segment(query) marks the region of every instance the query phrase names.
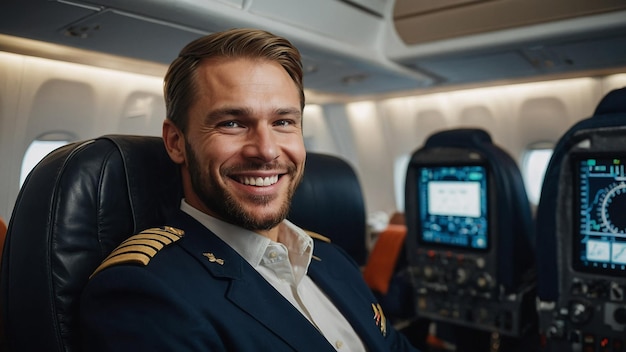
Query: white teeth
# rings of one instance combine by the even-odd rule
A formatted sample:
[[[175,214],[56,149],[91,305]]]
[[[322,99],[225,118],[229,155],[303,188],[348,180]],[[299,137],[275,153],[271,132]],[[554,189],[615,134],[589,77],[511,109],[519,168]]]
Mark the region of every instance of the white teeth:
[[[278,175],[273,175],[275,176],[265,177],[266,178],[259,177],[253,178],[255,177],[245,177],[241,178],[240,182],[247,185],[256,186],[269,186],[275,184],[278,180]]]

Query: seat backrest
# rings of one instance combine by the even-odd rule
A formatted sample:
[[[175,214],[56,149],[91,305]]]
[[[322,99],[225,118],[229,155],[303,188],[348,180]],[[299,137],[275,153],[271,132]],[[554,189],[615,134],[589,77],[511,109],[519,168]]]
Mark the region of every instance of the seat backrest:
[[[508,153],[493,143],[489,134],[481,129],[464,128],[442,131],[431,135],[423,146],[413,153],[407,171],[405,194],[405,215],[408,232],[406,238],[407,256],[413,275],[417,294],[416,301],[421,302],[418,314],[431,319],[451,322],[463,326],[515,336],[525,333],[533,318],[526,314],[528,304],[534,306],[534,290],[535,284],[533,228],[531,210],[519,168]],[[481,306],[500,313],[483,315],[479,310]],[[503,298],[503,294],[516,296],[515,303]]]
[[[600,340],[609,345],[622,343],[626,332],[626,301],[623,293],[626,288],[626,259],[620,259],[626,245],[623,240],[624,228],[624,187],[626,156],[626,87],[609,92],[600,102],[592,116],[575,124],[559,139],[547,168],[537,209],[536,226],[537,243],[542,243],[538,248],[538,299],[539,329],[550,350],[600,350]],[[579,339],[583,332],[585,339]]]
[[[595,131],[604,131],[622,126],[626,123],[624,116],[626,112],[626,88],[612,90],[601,100],[595,110],[594,115],[575,124],[561,137],[554,148],[553,153],[547,167],[536,212],[535,232],[536,242],[541,244],[537,249],[537,265],[539,271],[537,293],[539,299],[543,301],[554,301],[558,299],[559,295],[557,267],[557,238],[556,234],[557,218],[557,199],[559,187],[559,178],[563,161],[567,154],[580,142],[589,138],[589,134]]]
[[[2,260],[0,299],[8,349],[12,351],[79,351],[80,337],[78,333],[78,302],[80,294],[90,275],[103,259],[125,238],[146,228],[163,225],[166,212],[179,205],[181,194],[178,169],[168,156],[159,137],[106,136],[98,139],[68,145],[53,152],[42,160],[29,175],[18,196],[11,219]]]
[[[5,341],[8,351],[80,351],[80,342],[78,323],[79,296],[90,275],[106,256],[126,238],[146,228],[163,226],[168,213],[179,208],[182,193],[179,170],[166,153],[162,139],[158,137],[111,135],[87,141],[74,143],[56,150],[47,156],[35,167],[26,180],[18,196],[8,230],[0,280],[0,299]],[[307,159],[304,180],[301,187],[296,191],[291,220],[305,228],[325,235],[354,253],[355,232],[365,241],[365,225],[363,200],[356,176],[350,167],[339,158],[309,153]]]
[[[492,232],[497,242],[499,265],[497,281],[505,285],[507,290],[513,289],[519,284],[524,272],[533,266],[535,249],[534,240],[534,230],[531,210],[521,174],[517,164],[507,152],[492,142],[490,135],[482,129],[462,128],[438,132],[430,136],[423,147],[414,154],[412,161],[424,160],[428,163],[432,163],[431,156],[436,160],[445,154],[458,150],[479,155],[489,164],[489,170],[493,175],[492,179],[494,183],[491,187],[496,196],[494,200],[498,219],[491,224],[497,226]]]
[[[353,168],[344,160],[338,157],[324,154],[307,153],[305,172],[303,179],[294,196],[290,213],[288,219],[305,229],[322,234],[344,249],[359,265],[364,265],[367,257],[366,240],[366,214],[364,200],[359,180]]]

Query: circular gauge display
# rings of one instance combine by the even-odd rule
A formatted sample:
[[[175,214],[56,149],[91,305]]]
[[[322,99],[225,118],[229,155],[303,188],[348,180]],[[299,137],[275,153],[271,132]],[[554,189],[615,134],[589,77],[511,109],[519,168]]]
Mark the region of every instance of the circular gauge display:
[[[624,209],[626,209],[626,183],[621,182],[619,183],[613,183],[605,188],[605,192],[603,192],[600,201],[601,206],[599,208],[601,220],[604,227],[611,233],[626,233],[626,218],[624,215]]]

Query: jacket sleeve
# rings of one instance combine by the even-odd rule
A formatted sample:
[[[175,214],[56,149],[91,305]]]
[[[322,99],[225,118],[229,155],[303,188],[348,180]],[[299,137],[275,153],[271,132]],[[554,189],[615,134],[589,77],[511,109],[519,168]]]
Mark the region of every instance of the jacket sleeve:
[[[207,325],[207,321],[202,319],[196,311],[177,295],[176,288],[166,286],[158,277],[143,268],[134,266],[116,266],[103,271],[94,277],[88,284],[81,297],[80,316],[84,350],[90,351],[226,351],[214,327]]]

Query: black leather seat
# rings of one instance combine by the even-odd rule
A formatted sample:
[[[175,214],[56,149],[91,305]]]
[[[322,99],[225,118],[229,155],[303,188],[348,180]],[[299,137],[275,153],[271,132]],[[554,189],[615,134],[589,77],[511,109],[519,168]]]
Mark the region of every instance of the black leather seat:
[[[334,156],[312,153],[308,153],[307,157],[304,177],[293,198],[291,211],[288,217],[291,221],[308,230],[316,232],[330,238],[333,242],[342,248],[361,266],[365,265],[367,256],[366,243],[366,213],[362,190],[357,175],[351,166],[344,160]]]
[[[89,276],[109,252],[127,237],[143,229],[161,224],[168,209],[178,206],[181,193],[178,168],[170,160],[159,137],[110,136],[63,147],[51,153],[35,167],[23,185],[14,208],[3,255],[0,294],[6,339],[10,351],[77,351],[80,340],[78,328],[78,301],[80,293]]]
[[[597,203],[601,192],[588,186],[584,191],[576,176],[581,165],[574,166],[577,159],[585,155],[591,158],[622,158],[626,151],[626,87],[612,91],[603,97],[592,116],[575,124],[559,139],[547,168],[537,209],[536,232],[538,247],[538,297],[539,329],[547,346],[546,351],[593,349],[594,338],[600,336],[611,343],[617,338],[616,346],[623,340],[626,323],[618,316],[626,311],[621,291],[626,283],[623,273],[581,268],[589,253],[581,254],[581,235],[588,236],[584,241],[596,240],[603,235],[602,222],[593,218],[602,206]],[[583,220],[598,224],[597,231],[593,236],[583,228]],[[592,200],[585,206],[589,209],[584,212],[575,208],[584,194]],[[605,269],[615,265],[610,260],[602,259]],[[607,181],[613,176],[608,170],[604,176]],[[583,331],[586,339],[576,338]],[[619,199],[607,203],[621,204]],[[621,213],[615,217],[619,220],[623,218]],[[594,266],[592,258],[587,265]],[[622,183],[619,176],[614,179]]]
[[[168,157],[161,138],[132,136],[111,135],[65,146],[51,153],[34,168],[24,184],[16,202],[8,231],[2,266],[0,289],[1,310],[6,346],[11,351],[80,351],[80,338],[78,326],[79,296],[89,276],[110,251],[127,237],[146,228],[163,225],[166,214],[178,208],[182,194],[178,168]],[[363,200],[356,176],[350,167],[338,158],[310,153],[307,159],[305,178],[301,188],[296,193],[291,219],[301,226],[351,246],[359,235],[364,242],[365,226]],[[347,251],[360,255],[358,251]]]
[[[559,295],[557,265],[557,238],[556,234],[557,218],[557,200],[562,162],[572,148],[598,131],[606,131],[626,125],[626,87],[612,91],[605,95],[596,108],[592,116],[577,123],[573,126],[560,138],[555,147],[546,171],[536,212],[536,241],[542,245],[537,247],[537,265],[539,273],[538,280],[537,294],[540,301],[549,302],[557,301]]]
[[[486,351],[497,345],[503,351],[517,350],[531,351],[533,347],[524,345],[533,339],[526,337],[536,324],[535,303],[535,253],[531,210],[519,168],[511,155],[494,143],[486,131],[472,127],[439,131],[429,136],[424,145],[413,153],[407,171],[405,194],[405,215],[407,227],[406,246],[417,316],[436,323],[437,338],[453,343],[459,351]],[[484,194],[487,202],[472,206],[487,207],[479,212],[486,221],[486,244],[484,248],[467,248],[474,240],[462,238],[464,219],[431,214],[429,206],[461,200],[460,193],[450,198],[438,199],[420,196],[425,194],[438,193],[435,186],[448,181],[470,180],[472,176],[485,181]],[[486,170],[486,177],[466,175],[462,168],[478,166]],[[423,231],[423,219],[434,219],[428,231]],[[424,179],[437,175],[429,182],[436,181],[432,191]],[[481,222],[476,222],[472,231],[483,228]],[[423,237],[424,232],[433,236],[430,241]],[[439,176],[436,169],[447,170]],[[452,173],[461,172],[459,178]]]
[[[445,150],[456,149],[474,151],[480,154],[488,161],[493,176],[497,207],[497,221],[490,222],[495,226],[493,233],[498,240],[497,253],[499,266],[497,282],[503,285],[507,292],[513,292],[521,284],[530,268],[534,268],[534,256],[535,250],[533,221],[530,207],[521,174],[516,163],[508,153],[492,142],[491,136],[483,129],[462,128],[442,131],[431,135],[421,149],[416,152],[433,151],[435,156],[438,150]]]

